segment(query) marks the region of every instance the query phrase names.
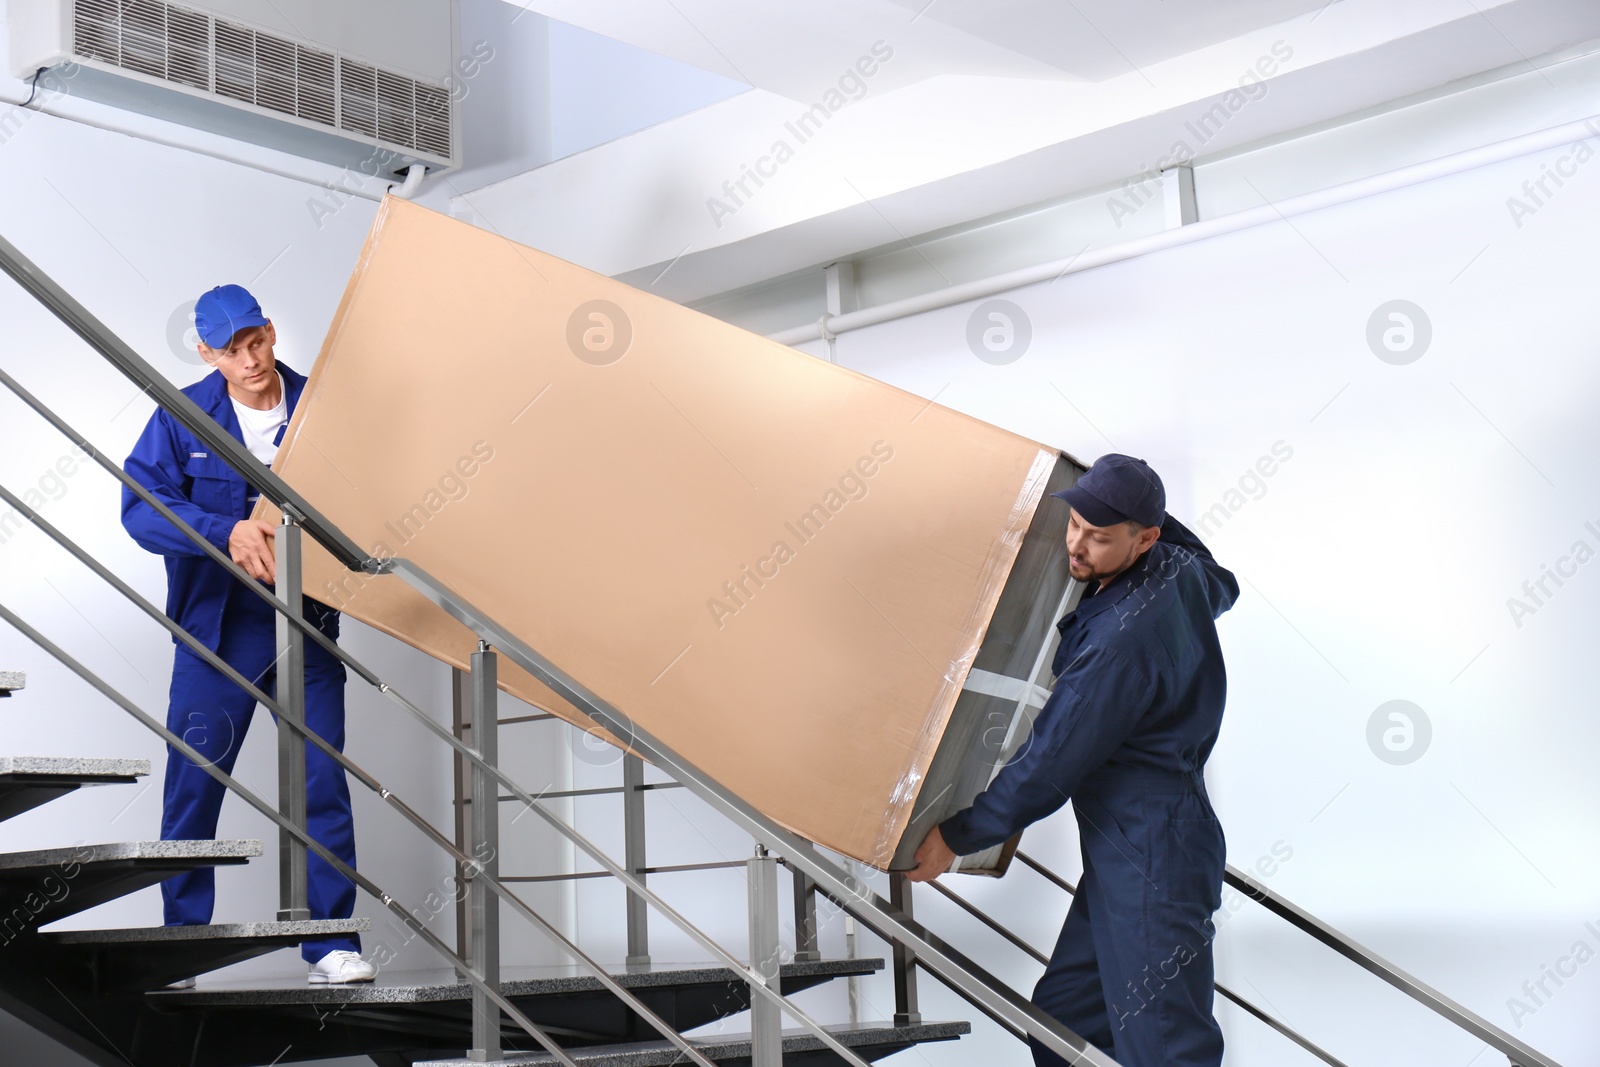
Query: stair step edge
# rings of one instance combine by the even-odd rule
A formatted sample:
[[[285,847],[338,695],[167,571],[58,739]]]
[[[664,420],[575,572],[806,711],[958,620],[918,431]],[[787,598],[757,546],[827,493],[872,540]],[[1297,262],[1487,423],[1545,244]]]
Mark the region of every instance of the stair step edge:
[[[146,776],[151,773],[151,762],[146,759],[129,759],[21,756],[0,756],[0,775],[46,775],[96,777],[133,777]]]
[[[219,840],[181,840],[108,843],[9,853],[0,853],[0,875],[9,870],[124,860],[157,859],[245,859],[262,856],[263,844],[258,840],[223,839]]]
[[[291,987],[207,989],[153,991],[147,995],[159,998],[164,1005],[195,1007],[259,1007],[333,1003],[408,1005],[472,999],[472,985],[461,981],[390,984],[382,972],[376,984]],[[737,973],[722,965],[708,963],[640,972],[617,968],[607,972],[628,988],[679,987],[701,983],[742,981]],[[502,982],[502,992],[509,997],[559,995],[597,991],[604,988],[594,976],[574,974],[556,977],[514,978]],[[875,957],[784,964],[780,972],[784,977],[834,973],[841,978],[854,971],[882,970],[884,960]]]
[[[824,1028],[847,1047],[892,1043],[917,1043],[961,1037],[971,1032],[970,1023],[951,1021],[898,1026],[888,1023],[830,1026]],[[564,1050],[577,1062],[602,1067],[660,1067],[681,1061],[681,1052],[663,1039],[614,1045],[576,1047]],[[690,1043],[710,1059],[718,1060],[750,1055],[751,1035],[744,1033],[689,1037]],[[783,1051],[790,1053],[822,1048],[822,1042],[807,1030],[786,1028],[783,1032]],[[497,1063],[497,1067],[542,1067],[555,1061],[547,1052],[512,1055]],[[482,1067],[480,1062],[467,1059],[415,1061],[412,1067]]]
[[[312,937],[346,933],[359,933],[371,931],[371,920],[363,918],[338,920],[307,920],[90,930],[50,931],[44,937],[63,945],[108,945],[294,936]]]

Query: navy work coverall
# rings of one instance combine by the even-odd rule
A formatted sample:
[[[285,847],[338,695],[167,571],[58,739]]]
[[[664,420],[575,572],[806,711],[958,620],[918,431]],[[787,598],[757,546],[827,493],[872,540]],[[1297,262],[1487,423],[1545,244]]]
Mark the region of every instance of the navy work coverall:
[[[275,698],[275,612],[151,507],[123,488],[122,524],[140,546],[164,557],[168,580],[167,614],[236,670]],[[123,469],[225,554],[234,524],[248,516],[257,496],[240,474],[162,408],[151,417]],[[167,727],[220,769],[231,774],[256,705],[249,696],[174,638],[176,646]],[[169,750],[164,785],[162,840],[212,839],[215,834],[225,788],[177,750]],[[311,835],[351,867],[356,864],[350,795],[344,771],[335,760],[307,742],[307,825]],[[319,645],[306,641],[306,726],[343,751],[345,721],[343,664]],[[204,867],[162,882],[166,925],[210,923],[215,901],[214,871]],[[313,852],[308,855],[308,904],[313,918],[349,918],[353,912],[356,887]],[[222,373],[216,371],[182,391],[237,440],[244,440]],[[312,964],[334,949],[360,952],[358,937],[345,936],[303,942],[301,955]],[[338,612],[305,598],[304,616],[332,639],[339,635]],[[291,415],[306,379],[278,361]]]
[[[1236,580],[1188,529],[1168,514],[1156,544],[1102,590],[1097,583],[1058,625],[1062,637],[1052,667],[1058,678],[1025,746],[973,803],[941,824],[942,836],[956,854],[970,854],[999,843],[1072,800],[1080,832],[1084,872],[1047,969],[1034,991],[1034,1003],[1126,1067],[1218,1067],[1224,1042],[1213,1014],[1212,915],[1219,906],[1225,861],[1224,835],[1203,787],[1202,769],[1218,735],[1225,699],[1225,670],[1214,621],[1239,595]],[[1062,1065],[1062,1058],[1032,1042],[1037,1065]]]

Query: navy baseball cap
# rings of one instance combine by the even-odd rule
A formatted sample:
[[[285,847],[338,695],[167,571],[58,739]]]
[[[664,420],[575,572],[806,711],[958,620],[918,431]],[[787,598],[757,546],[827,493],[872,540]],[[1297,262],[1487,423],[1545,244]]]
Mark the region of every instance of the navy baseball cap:
[[[1165,495],[1162,480],[1144,460],[1113,453],[1100,457],[1074,486],[1050,495],[1063,499],[1090,525],[1102,527],[1133,520],[1147,526],[1160,526],[1165,516]]]
[[[194,315],[197,332],[202,341],[212,349],[225,349],[235,334],[244,329],[268,324],[269,320],[264,315],[256,299],[242,286],[230,284],[216,287],[204,294],[197,300]]]

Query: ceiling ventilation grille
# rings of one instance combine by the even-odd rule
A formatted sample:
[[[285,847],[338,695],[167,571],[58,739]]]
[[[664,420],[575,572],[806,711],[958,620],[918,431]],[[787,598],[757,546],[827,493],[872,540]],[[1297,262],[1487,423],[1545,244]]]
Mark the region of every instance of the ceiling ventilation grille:
[[[72,0],[74,51],[78,56],[278,113],[404,148],[444,157],[452,156],[450,100],[445,89],[346,57],[158,0]]]

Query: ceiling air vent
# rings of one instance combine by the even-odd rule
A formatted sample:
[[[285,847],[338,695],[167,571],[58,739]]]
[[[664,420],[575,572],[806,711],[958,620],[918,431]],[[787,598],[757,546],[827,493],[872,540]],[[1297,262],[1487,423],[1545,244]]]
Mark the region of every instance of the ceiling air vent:
[[[340,128],[394,144],[400,144],[441,155],[449,155],[451,146],[449,95],[444,89],[374,67],[342,56],[339,63],[340,79]]]
[[[215,91],[220,95],[329,126],[335,126],[335,92],[334,55],[264,33],[218,20],[214,22],[214,47]]]
[[[23,36],[41,38],[30,43],[37,53],[50,48],[79,63],[72,91],[127,108],[332,161],[350,163],[385,148],[384,171],[401,172],[412,162],[425,162],[435,171],[454,166],[453,110],[448,89],[315,43],[292,40],[218,13],[152,0],[12,0],[11,9],[28,8]],[[274,131],[260,122],[271,115],[291,119],[294,129]],[[155,87],[164,83],[185,96],[163,100]],[[211,109],[182,104],[184,98],[211,101]],[[19,67],[19,42],[13,39],[13,68]],[[217,118],[215,104],[235,113]]]

